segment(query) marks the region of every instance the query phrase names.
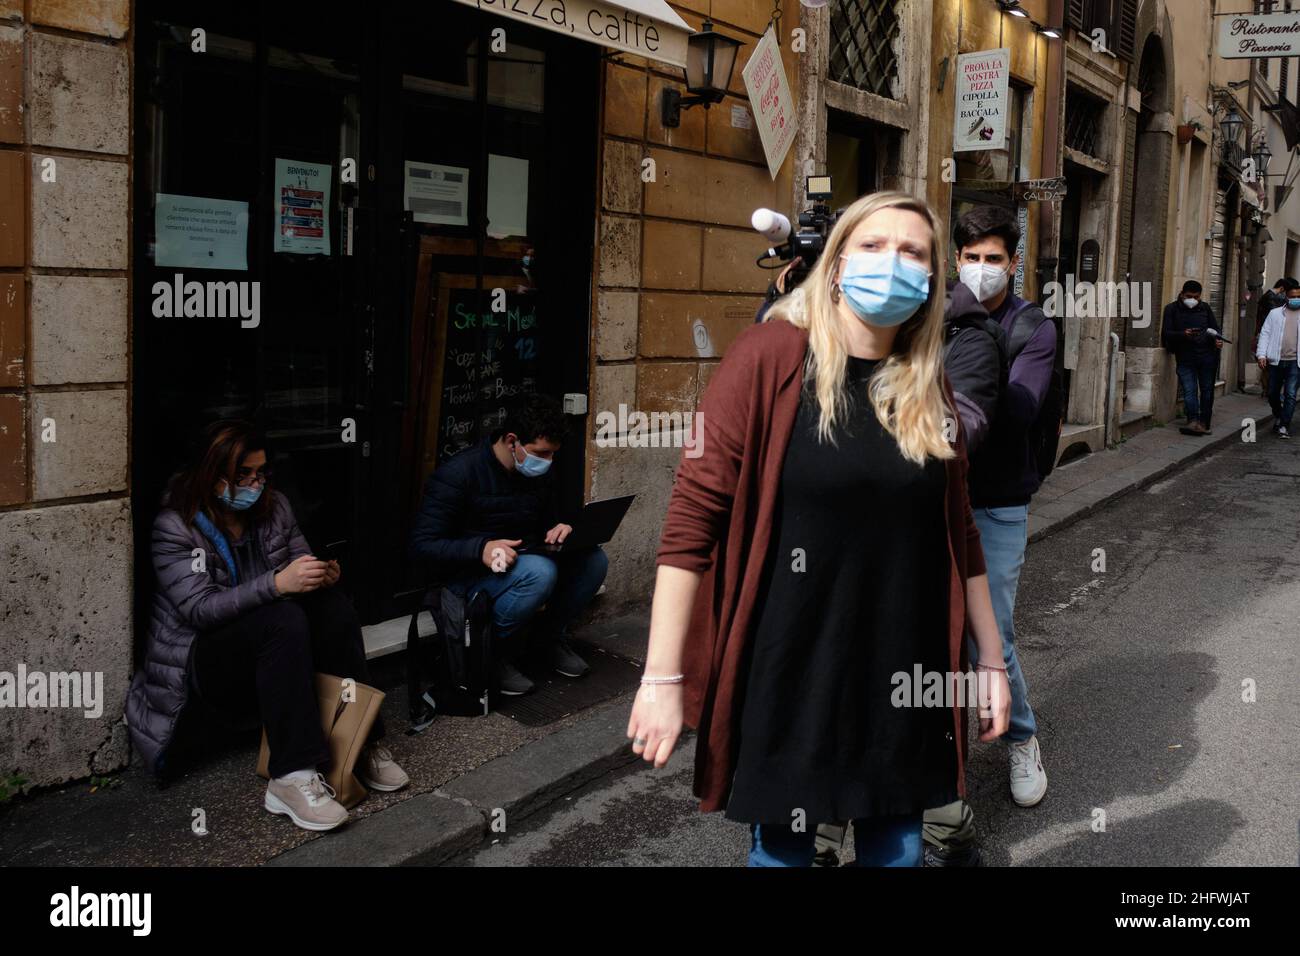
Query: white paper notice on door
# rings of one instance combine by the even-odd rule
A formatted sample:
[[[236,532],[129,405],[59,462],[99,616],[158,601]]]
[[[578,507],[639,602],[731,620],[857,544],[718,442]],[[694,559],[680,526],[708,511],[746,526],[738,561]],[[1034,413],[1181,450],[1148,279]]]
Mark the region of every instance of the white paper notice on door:
[[[249,211],[248,202],[161,193],[155,195],[155,265],[162,267],[201,268],[229,270],[247,270],[247,246]]]
[[[330,202],[332,179],[332,167],[322,164],[275,158],[275,230],[273,251],[279,253],[330,255],[329,221],[331,209]]]
[[[469,179],[471,174],[468,168],[410,161],[406,161],[404,180],[404,209],[412,212],[414,221],[426,223],[463,226],[468,224]]]
[[[488,224],[487,233],[491,238],[523,237],[528,235],[527,218],[529,162],[525,159],[489,153],[488,176]]]

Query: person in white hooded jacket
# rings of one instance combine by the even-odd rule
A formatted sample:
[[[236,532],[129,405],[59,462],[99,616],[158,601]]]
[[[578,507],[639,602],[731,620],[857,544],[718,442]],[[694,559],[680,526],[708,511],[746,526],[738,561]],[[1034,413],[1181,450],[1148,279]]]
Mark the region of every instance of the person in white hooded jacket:
[[[1274,416],[1273,431],[1282,438],[1289,438],[1291,422],[1296,406],[1297,383],[1300,378],[1297,359],[1298,341],[1300,337],[1300,281],[1288,280],[1285,303],[1269,313],[1261,330],[1256,349],[1257,363],[1268,372],[1268,397]]]

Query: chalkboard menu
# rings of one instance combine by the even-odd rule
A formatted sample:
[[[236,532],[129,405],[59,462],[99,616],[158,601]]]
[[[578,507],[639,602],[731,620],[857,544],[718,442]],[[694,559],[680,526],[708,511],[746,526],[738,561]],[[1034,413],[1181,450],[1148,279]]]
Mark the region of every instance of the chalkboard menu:
[[[532,290],[517,291],[465,288],[446,289],[446,326],[438,427],[438,462],[445,461],[490,433],[502,421],[509,401],[536,389],[540,356],[536,292]]]

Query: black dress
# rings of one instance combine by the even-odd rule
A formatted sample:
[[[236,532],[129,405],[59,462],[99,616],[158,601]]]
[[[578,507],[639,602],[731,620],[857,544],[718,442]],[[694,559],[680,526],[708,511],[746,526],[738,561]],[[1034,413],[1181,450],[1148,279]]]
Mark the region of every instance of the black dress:
[[[866,396],[866,383],[877,362],[849,358],[848,377],[852,406],[837,428],[835,446],[817,438],[818,406],[805,390],[785,458],[762,591],[747,663],[738,758],[726,817],[743,822],[790,824],[801,810],[808,825],[920,811],[956,800],[956,748],[949,706],[895,707],[897,673],[948,672],[948,547],[945,514],[945,463],[931,458],[923,467],[904,460],[893,438],[880,425]]]

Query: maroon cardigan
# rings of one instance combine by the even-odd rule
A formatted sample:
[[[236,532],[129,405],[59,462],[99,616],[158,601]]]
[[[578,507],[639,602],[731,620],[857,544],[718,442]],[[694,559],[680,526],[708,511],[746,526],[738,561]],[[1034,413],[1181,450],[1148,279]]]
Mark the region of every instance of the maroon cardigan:
[[[685,723],[698,731],[694,789],[705,812],[725,809],[734,773],[744,689],[739,680],[740,666],[754,627],[757,594],[768,549],[786,450],[797,415],[808,336],[784,320],[749,327],[733,342],[710,381],[703,402],[703,448],[698,458],[684,456],[677,471],[656,563],[703,573],[683,654]],[[982,550],[969,502],[964,438],[958,429],[957,456],[947,461],[946,514],[949,542],[949,660],[953,673],[965,671],[966,579],[986,573]],[[958,743],[957,789],[965,797],[965,717],[962,707],[953,707],[954,732]],[[945,378],[944,388],[949,408],[955,407]]]

